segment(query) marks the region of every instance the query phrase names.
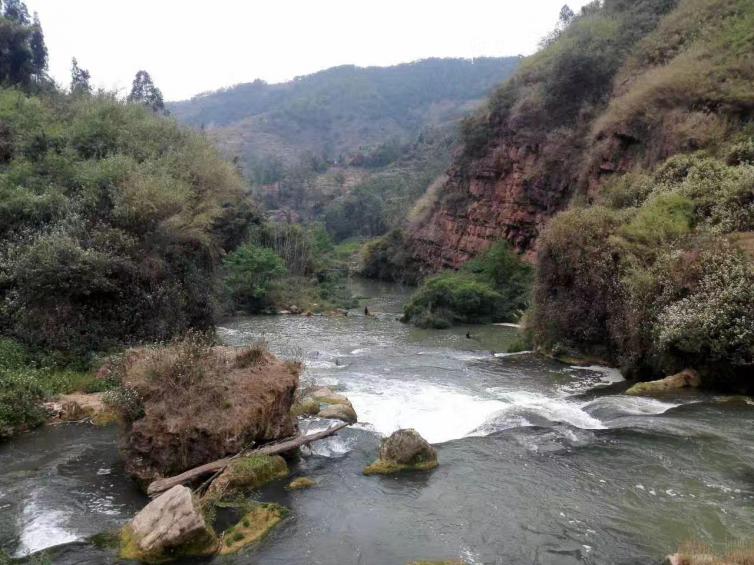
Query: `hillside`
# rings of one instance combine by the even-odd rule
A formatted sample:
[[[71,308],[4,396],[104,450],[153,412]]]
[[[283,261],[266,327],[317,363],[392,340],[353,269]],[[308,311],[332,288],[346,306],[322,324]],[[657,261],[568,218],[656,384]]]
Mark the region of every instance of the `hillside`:
[[[337,217],[356,200],[358,208],[372,209],[371,227],[361,231],[363,236],[380,234],[405,216],[405,212],[433,179],[448,166],[455,139],[456,121],[479,105],[492,89],[516,70],[520,57],[503,58],[457,59],[431,59],[389,67],[339,66],[281,84],[269,84],[259,81],[201,95],[189,100],[168,105],[178,120],[203,130],[227,156],[238,159],[244,172],[256,184],[256,193],[268,209],[289,220],[311,220]],[[340,237],[354,235],[354,230],[330,225],[330,232]],[[357,197],[346,198],[356,189]]]
[[[519,250],[533,256],[539,234],[553,215],[568,206],[575,194],[592,198],[608,178],[640,166],[648,169],[673,154],[714,147],[740,129],[752,113],[751,6],[750,1],[652,0],[630,2],[606,1],[603,8],[587,7],[553,43],[525,61],[518,73],[492,96],[484,108],[464,124],[464,153],[450,168],[448,181],[424,217],[414,226],[413,239],[415,252],[429,270],[456,268],[502,237],[510,241]]]
[[[644,378],[693,366],[706,376],[730,384],[750,373],[754,355],[754,275],[750,257],[754,202],[754,3],[749,0],[608,0],[588,6],[557,32],[542,50],[522,64],[518,72],[492,95],[485,107],[463,123],[463,150],[449,170],[447,182],[426,196],[403,243],[412,251],[393,270],[412,263],[425,272],[457,268],[503,238],[538,266],[528,327],[536,344],[553,352],[580,351],[620,364],[627,374]],[[382,249],[379,258],[383,272],[390,272],[383,263],[389,254]]]

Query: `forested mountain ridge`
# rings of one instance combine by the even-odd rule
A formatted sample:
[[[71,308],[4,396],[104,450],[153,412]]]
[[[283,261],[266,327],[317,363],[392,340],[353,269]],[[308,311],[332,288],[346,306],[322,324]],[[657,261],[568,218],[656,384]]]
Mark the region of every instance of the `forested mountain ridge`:
[[[448,166],[457,131],[456,121],[478,106],[488,93],[515,70],[521,57],[456,59],[430,59],[389,67],[339,66],[281,84],[269,84],[259,81],[197,96],[190,100],[169,104],[170,111],[181,121],[204,131],[226,155],[237,160],[248,177],[255,183],[257,197],[287,220],[322,220],[330,217],[328,229],[339,238],[355,235],[379,235],[402,220],[406,211],[436,176]],[[372,217],[356,219],[352,226],[341,221],[348,208],[369,209]]]

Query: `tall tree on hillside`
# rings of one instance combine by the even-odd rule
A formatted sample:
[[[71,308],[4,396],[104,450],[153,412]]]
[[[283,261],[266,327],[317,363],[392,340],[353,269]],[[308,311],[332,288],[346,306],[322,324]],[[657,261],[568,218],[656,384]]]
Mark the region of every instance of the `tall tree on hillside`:
[[[31,30],[29,26],[21,24],[5,16],[9,9],[7,2],[0,18],[0,84],[19,86],[27,86],[33,73],[32,62],[32,56],[30,46],[30,38]]]
[[[566,4],[561,8],[559,16],[559,21],[561,26],[564,27],[568,26],[575,17],[575,14],[571,8]]]
[[[23,25],[27,25],[30,23],[29,12],[23,0],[5,0],[5,2],[3,14],[5,18],[15,23]]]
[[[32,65],[34,73],[39,81],[44,76],[48,66],[48,52],[38,15],[35,11],[30,42],[30,46],[32,58]]]
[[[149,73],[144,70],[139,70],[136,75],[133,82],[131,91],[127,98],[128,103],[143,104],[155,112],[165,112],[164,99],[161,91],[154,83]]]
[[[76,58],[72,58],[71,79],[71,84],[70,89],[72,94],[91,94],[92,90],[90,83],[91,75],[89,71],[80,67]]]

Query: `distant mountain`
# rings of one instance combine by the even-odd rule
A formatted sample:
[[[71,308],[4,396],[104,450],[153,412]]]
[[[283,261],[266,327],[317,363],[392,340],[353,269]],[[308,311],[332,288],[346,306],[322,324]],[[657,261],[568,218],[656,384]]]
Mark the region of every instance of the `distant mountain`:
[[[196,96],[190,100],[170,104],[169,109],[178,120],[204,131],[230,158],[236,158],[270,209],[278,209],[304,219],[324,219],[329,206],[381,172],[395,178],[390,166],[397,163],[402,181],[414,185],[415,174],[423,186],[410,189],[411,194],[421,194],[426,187],[428,175],[435,176],[449,163],[458,119],[475,109],[488,94],[516,70],[521,57],[468,59],[430,59],[389,67],[339,66],[279,84],[268,84],[260,80]],[[387,191],[395,196],[404,190],[393,187]],[[393,207],[406,208],[393,197]],[[395,222],[387,218],[387,227]]]

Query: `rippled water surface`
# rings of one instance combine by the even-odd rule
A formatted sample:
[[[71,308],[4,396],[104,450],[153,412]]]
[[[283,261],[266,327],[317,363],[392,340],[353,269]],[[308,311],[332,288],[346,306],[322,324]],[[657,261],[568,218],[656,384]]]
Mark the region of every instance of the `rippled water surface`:
[[[362,284],[357,290],[369,298],[370,318],[355,310],[347,317],[254,317],[225,321],[218,332],[227,343],[240,345],[264,338],[274,352],[306,362],[305,381],[339,389],[351,399],[362,423],[336,437],[318,442],[293,469],[294,476],[310,476],[318,482],[317,488],[291,493],[284,490],[284,480],[257,494],[261,500],[280,502],[292,510],[289,518],[254,550],[222,562],[300,564],[402,564],[415,559],[463,559],[470,563],[510,564],[551,563],[653,563],[691,537],[715,545],[754,534],[754,426],[754,409],[748,400],[692,392],[659,400],[624,396],[621,376],[609,369],[568,367],[528,354],[504,355],[516,329],[493,326],[434,331],[413,329],[396,321],[406,293],[394,286]],[[0,546],[17,555],[82,538],[122,524],[145,502],[123,474],[114,444],[117,432],[79,426],[42,429],[0,447]],[[360,470],[374,459],[381,435],[411,426],[439,448],[440,467],[431,473],[390,477],[364,477]],[[89,545],[73,543],[55,552],[54,560],[63,563],[97,563],[113,561],[110,555]],[[322,430],[328,423],[312,419],[303,426]]]

